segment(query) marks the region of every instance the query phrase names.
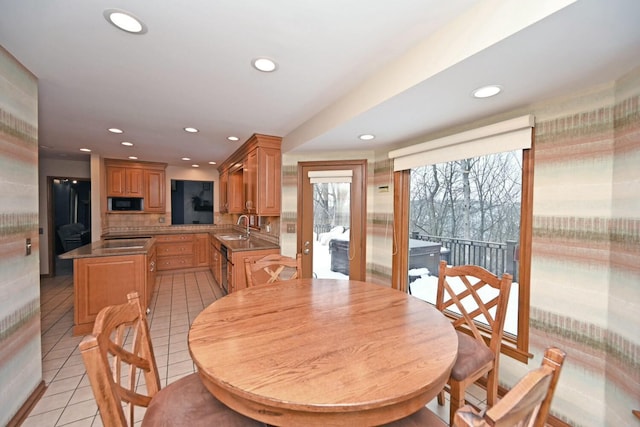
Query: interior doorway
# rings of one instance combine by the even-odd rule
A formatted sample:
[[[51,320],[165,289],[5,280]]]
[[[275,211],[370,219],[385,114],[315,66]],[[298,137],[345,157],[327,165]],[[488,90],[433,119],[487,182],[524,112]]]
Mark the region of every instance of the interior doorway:
[[[348,278],[356,280],[366,280],[366,160],[349,160],[345,161],[299,162],[298,167],[298,238],[297,249],[302,256],[303,277],[332,278]]]
[[[49,276],[53,277],[59,274],[72,274],[72,260],[60,260],[58,255],[91,242],[91,181],[85,178],[65,177],[49,177],[47,179],[48,205],[48,255]]]

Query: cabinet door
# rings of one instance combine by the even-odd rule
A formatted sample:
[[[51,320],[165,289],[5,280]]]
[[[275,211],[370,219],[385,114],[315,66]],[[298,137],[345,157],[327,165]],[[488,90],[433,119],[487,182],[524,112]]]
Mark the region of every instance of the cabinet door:
[[[151,300],[155,287],[156,278],[157,272],[157,263],[156,248],[154,244],[147,258],[148,262],[147,269],[147,278],[146,289],[147,307],[151,306]]]
[[[229,173],[229,177],[227,198],[228,206],[229,206],[228,211],[230,213],[244,213],[244,201],[243,178],[243,173],[242,169],[237,169],[239,170]]]
[[[126,175],[124,167],[106,167],[107,183],[107,197],[122,197],[126,195]]]
[[[194,266],[199,267],[205,266],[203,267],[209,266],[209,250],[210,245],[209,234],[201,233],[203,234],[196,234],[195,243]]]
[[[280,215],[281,205],[281,151],[278,149],[259,147],[257,150],[257,171],[256,175],[257,183],[256,198],[257,196],[256,207],[256,214],[263,216],[267,216],[271,215],[275,216]]]
[[[228,171],[224,171],[220,172],[219,181],[219,211],[222,213],[228,213]]]
[[[145,295],[146,255],[127,255],[125,256],[116,256],[89,258],[79,258],[74,261],[74,317],[75,323],[74,334],[85,334],[91,331],[93,322],[101,309],[109,305],[124,304],[127,300],[127,294],[136,290],[145,304]]]
[[[109,166],[107,169],[107,197],[143,197],[143,169],[128,168],[115,166]]]
[[[165,206],[165,172],[160,170],[144,170],[144,177],[145,190],[144,199],[144,208],[145,212],[153,212],[164,213],[166,209]]]
[[[257,202],[257,168],[258,164],[257,159],[257,153],[258,149],[254,149],[246,157],[243,165],[244,195],[244,212],[251,214],[255,214],[258,203]]]
[[[127,196],[136,197],[144,197],[144,175],[142,169],[125,169],[127,178],[127,183],[126,181],[127,189]]]

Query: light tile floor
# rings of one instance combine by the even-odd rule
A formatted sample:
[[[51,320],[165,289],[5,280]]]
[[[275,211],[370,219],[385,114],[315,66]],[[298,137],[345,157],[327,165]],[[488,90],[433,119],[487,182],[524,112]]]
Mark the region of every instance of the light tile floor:
[[[101,427],[102,424],[78,348],[82,336],[72,337],[73,315],[73,275],[61,275],[41,280],[41,319],[43,370],[43,378],[47,386],[46,392],[24,422],[23,427]],[[152,300],[148,317],[154,349],[160,376],[163,386],[195,371],[187,346],[187,335],[190,324],[203,308],[222,297],[223,293],[208,271],[163,273],[157,275],[157,284]],[[426,405],[444,419],[448,420],[448,402],[441,408],[435,400]],[[472,389],[467,396],[476,405],[482,404],[475,396],[483,396],[483,391]],[[137,411],[137,418],[141,418],[144,411]]]

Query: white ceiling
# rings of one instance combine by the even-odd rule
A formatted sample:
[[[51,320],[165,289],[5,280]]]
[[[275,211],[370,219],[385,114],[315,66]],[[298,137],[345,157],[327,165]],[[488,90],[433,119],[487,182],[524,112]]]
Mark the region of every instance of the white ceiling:
[[[85,147],[106,158],[125,158],[133,154],[143,160],[181,165],[222,161],[253,133],[284,136],[284,151],[377,149],[401,145],[430,133],[527,106],[586,87],[612,81],[640,65],[640,0],[451,0],[191,0],[187,2],[164,0],[47,0],[0,0],[0,44],[39,78],[39,138],[41,157],[89,158],[78,150]],[[123,8],[140,18],[149,29],[145,35],[133,35],[120,31],[105,21],[104,9]],[[503,85],[504,91],[496,97],[480,101],[469,96],[473,89],[488,82]],[[272,57],[280,65],[276,73],[266,74],[253,70],[249,61],[258,56]],[[362,142],[356,137],[363,133],[377,134],[375,141]],[[187,134],[181,129],[187,125],[199,128],[199,134]],[[122,127],[124,135],[109,134],[108,127]],[[228,135],[239,136],[239,143],[226,141]],[[125,140],[135,143],[130,149],[119,144]],[[187,163],[179,159],[186,156],[194,159]]]

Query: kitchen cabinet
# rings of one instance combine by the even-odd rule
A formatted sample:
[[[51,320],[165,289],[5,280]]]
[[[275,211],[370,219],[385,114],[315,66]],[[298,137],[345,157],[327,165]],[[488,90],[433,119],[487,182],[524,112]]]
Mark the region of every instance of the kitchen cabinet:
[[[221,204],[225,201],[229,213],[248,214],[260,216],[279,216],[281,208],[281,137],[255,134],[222,163],[219,169],[221,187],[223,183],[223,177],[227,178],[226,194],[223,194],[225,190],[220,190]]]
[[[228,190],[228,170],[224,170],[219,172],[219,211],[222,213],[228,213],[228,196],[227,198]]]
[[[107,197],[143,197],[143,169],[129,168],[118,166],[107,166]]]
[[[131,197],[143,199],[144,212],[155,213],[164,213],[166,210],[165,191],[165,172],[166,164],[162,163],[125,161],[112,159],[105,159],[104,164],[105,168],[106,190],[106,197]]]
[[[148,308],[152,296],[155,283],[155,273],[149,270],[154,269],[152,249],[151,255],[122,255],[82,258],[74,258],[74,335],[82,335],[92,332],[93,324],[100,310],[106,306],[126,303],[126,294],[137,290],[142,301]]]
[[[210,238],[208,233],[199,233],[194,236],[195,238],[194,245],[195,243],[194,252],[194,267],[208,267],[210,264]]]
[[[194,234],[173,234],[156,236],[157,250],[157,269],[160,271],[191,268],[210,267],[210,237],[208,233],[196,233]]]
[[[166,195],[165,186],[165,170],[155,170],[145,169],[144,172],[144,212],[153,212],[164,213],[166,210],[165,193]]]
[[[147,304],[150,304],[151,299],[153,295],[155,289],[157,272],[157,248],[155,244],[150,251],[147,256],[147,295],[148,299]]]
[[[156,236],[158,270],[162,271],[194,267],[194,245],[195,241],[194,234],[172,234],[170,235],[162,235]]]
[[[246,205],[247,213],[262,216],[275,216],[280,215],[281,203],[281,154],[280,149],[265,147],[258,147],[249,154],[248,158],[251,163],[248,176],[249,180],[246,185],[248,196]]]
[[[228,292],[231,293],[247,287],[246,280],[245,266],[244,261],[246,257],[263,256],[271,254],[279,254],[280,250],[279,248],[237,251],[234,251],[228,248],[228,252],[229,264],[227,269],[228,275]]]
[[[244,213],[243,182],[243,168],[236,168],[235,170],[229,173],[228,190],[227,195],[228,213]]]

